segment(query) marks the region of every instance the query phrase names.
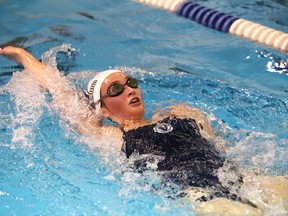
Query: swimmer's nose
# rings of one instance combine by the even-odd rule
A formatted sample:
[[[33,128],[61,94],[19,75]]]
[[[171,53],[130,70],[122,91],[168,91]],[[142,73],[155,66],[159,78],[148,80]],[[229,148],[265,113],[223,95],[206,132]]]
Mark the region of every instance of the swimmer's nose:
[[[128,86],[124,86],[127,87],[127,91],[128,91],[127,95],[130,96],[135,95],[136,91],[135,93],[135,89]]]

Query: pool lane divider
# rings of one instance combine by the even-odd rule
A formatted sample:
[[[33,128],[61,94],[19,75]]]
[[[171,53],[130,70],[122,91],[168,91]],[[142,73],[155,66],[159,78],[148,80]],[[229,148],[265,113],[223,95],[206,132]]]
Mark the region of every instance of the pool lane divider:
[[[137,0],[138,2],[146,4],[167,10],[178,15],[194,21],[198,23],[213,29],[248,39],[276,49],[288,54],[288,34],[244,19],[238,18],[228,14],[220,12],[216,10],[205,7],[191,1],[181,0]]]

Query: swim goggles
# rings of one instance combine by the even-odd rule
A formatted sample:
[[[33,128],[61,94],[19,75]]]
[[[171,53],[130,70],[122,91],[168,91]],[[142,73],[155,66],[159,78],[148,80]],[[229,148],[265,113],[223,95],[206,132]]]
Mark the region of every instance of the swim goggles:
[[[115,83],[108,87],[107,92],[106,94],[101,97],[98,101],[96,101],[94,105],[96,105],[100,103],[104,98],[109,97],[115,97],[123,93],[124,89],[124,88],[126,85],[132,88],[138,88],[138,80],[134,78],[130,77],[129,76],[125,84],[117,83]]]

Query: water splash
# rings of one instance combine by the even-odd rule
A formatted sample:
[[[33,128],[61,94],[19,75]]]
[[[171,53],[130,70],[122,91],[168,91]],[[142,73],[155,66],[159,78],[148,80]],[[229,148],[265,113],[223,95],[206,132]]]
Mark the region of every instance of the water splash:
[[[14,113],[7,117],[13,122],[11,124],[7,125],[10,130],[13,131],[12,138],[12,142],[9,148],[19,148],[17,147],[26,148],[31,148],[33,145],[33,141],[34,137],[33,130],[35,125],[43,112],[44,108],[47,108],[47,104],[45,100],[45,96],[42,89],[30,75],[27,71],[13,73],[12,79],[6,85],[1,88],[1,92],[5,91],[9,92],[12,98],[11,99],[15,102]]]
[[[283,74],[283,73],[288,75],[288,59],[284,59],[284,57],[281,57],[271,53],[272,52],[264,51],[260,51],[256,50],[255,52],[258,56],[260,58],[265,58],[269,59],[269,60],[266,65],[267,71],[270,72],[276,73]],[[250,58],[250,56],[246,57],[249,58]]]
[[[57,65],[56,56],[58,52],[64,52],[70,57],[75,50],[76,49],[72,48],[70,44],[63,44],[63,45],[56,47],[53,48],[43,54],[41,58],[42,59],[42,63],[51,67],[55,70],[57,70]]]
[[[220,135],[219,140],[222,145],[221,146],[225,148],[227,156],[237,163],[237,165],[246,170],[253,170],[260,173],[271,175],[285,175],[287,172],[288,160],[287,156],[288,152],[287,147],[287,139],[283,139],[279,137],[273,133],[267,133],[258,131],[253,131],[245,129],[233,128],[226,124],[223,124],[223,122],[212,114],[208,116],[213,123],[215,132]]]
[[[284,73],[288,75],[288,60],[282,60],[284,59],[278,60],[271,59],[273,60],[269,61],[268,62],[266,66],[268,71],[271,72],[277,73],[281,74]]]

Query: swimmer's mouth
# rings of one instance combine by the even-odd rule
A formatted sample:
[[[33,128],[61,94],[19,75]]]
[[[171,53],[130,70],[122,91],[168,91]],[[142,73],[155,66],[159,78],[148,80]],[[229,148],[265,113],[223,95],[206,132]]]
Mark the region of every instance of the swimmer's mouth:
[[[130,102],[129,105],[138,103],[139,101],[140,103],[140,98],[136,97],[137,98],[133,98]]]

